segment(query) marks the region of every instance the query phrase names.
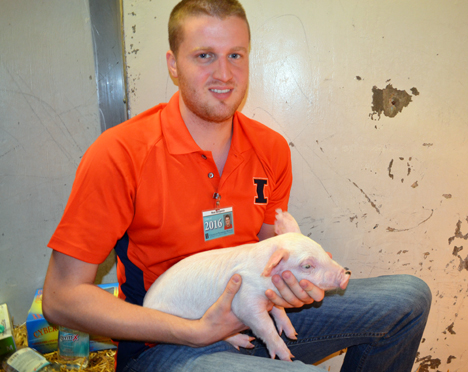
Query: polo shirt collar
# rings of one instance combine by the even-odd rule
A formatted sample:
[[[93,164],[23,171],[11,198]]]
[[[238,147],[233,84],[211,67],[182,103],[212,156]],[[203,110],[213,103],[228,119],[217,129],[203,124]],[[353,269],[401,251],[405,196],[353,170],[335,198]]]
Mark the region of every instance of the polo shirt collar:
[[[161,126],[168,149],[169,153],[174,154],[185,154],[203,151],[195,142],[187,128],[181,116],[179,105],[179,91],[177,91],[171,98],[166,107],[162,110],[161,117]],[[243,129],[242,117],[236,110],[233,120],[233,136],[231,142],[231,152],[239,154],[251,148],[250,142],[245,140],[245,133]]]
[[[163,110],[161,114],[161,127],[167,146],[169,153],[174,154],[185,154],[202,151],[193,139],[182,118],[179,107],[179,92],[176,92],[172,97],[165,108]]]

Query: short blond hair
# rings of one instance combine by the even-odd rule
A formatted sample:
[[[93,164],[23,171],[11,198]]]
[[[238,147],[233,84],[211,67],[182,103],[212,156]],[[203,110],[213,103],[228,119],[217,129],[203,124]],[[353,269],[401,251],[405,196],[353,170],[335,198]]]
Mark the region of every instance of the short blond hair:
[[[247,25],[250,39],[250,28],[245,11],[241,4],[236,0],[182,0],[174,7],[170,15],[168,26],[169,40],[170,49],[176,56],[179,48],[179,47],[183,40],[183,34],[182,27],[184,19],[190,16],[208,15],[222,19],[232,16],[238,17],[244,20]]]

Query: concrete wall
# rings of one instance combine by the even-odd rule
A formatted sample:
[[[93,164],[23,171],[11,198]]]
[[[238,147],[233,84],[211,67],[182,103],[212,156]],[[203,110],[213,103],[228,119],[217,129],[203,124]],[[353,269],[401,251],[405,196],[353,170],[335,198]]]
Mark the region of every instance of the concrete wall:
[[[251,76],[249,95],[242,112],[274,128],[288,139],[292,150],[294,178],[290,209],[304,231],[333,253],[337,260],[352,269],[354,278],[401,273],[413,274],[425,280],[433,291],[433,306],[415,370],[466,371],[468,336],[467,304],[468,300],[468,194],[467,190],[468,128],[465,109],[468,85],[468,22],[468,2],[428,0],[393,1],[373,0],[324,1],[308,0],[243,0],[252,29]],[[166,72],[165,53],[168,48],[166,27],[170,11],[177,1],[150,1],[124,0],[124,18],[130,113],[136,114],[162,101],[167,101],[176,89]],[[337,371],[341,356],[322,363],[322,368]]]
[[[42,287],[51,251],[46,246],[61,217],[68,198],[76,169],[84,152],[100,133],[99,116],[88,0],[71,1],[53,0],[0,0],[0,206],[0,303],[7,303],[16,324],[24,323],[36,289]],[[115,281],[115,272],[108,277],[105,281]],[[111,268],[107,266],[100,276],[100,278]]]
[[[243,0],[252,27],[251,84],[243,112],[282,133],[291,144],[295,178],[290,207],[304,232],[329,249],[340,262],[352,268],[355,278],[397,273],[411,273],[426,280],[434,293],[433,309],[415,367],[421,370],[464,371],[467,360],[468,235],[467,148],[468,129],[464,107],[467,94],[468,30],[468,3],[454,0],[370,1]],[[74,173],[84,151],[100,133],[91,36],[87,1],[0,0],[0,243],[0,303],[7,302],[17,324],[24,321],[35,289],[42,286],[50,252],[45,246],[60,219],[74,178]],[[132,116],[168,98],[177,90],[169,79],[164,56],[167,47],[167,18],[176,1],[148,1],[124,0],[124,8],[130,104]],[[339,356],[322,364],[324,369],[338,370]],[[112,270],[106,281],[113,281]]]

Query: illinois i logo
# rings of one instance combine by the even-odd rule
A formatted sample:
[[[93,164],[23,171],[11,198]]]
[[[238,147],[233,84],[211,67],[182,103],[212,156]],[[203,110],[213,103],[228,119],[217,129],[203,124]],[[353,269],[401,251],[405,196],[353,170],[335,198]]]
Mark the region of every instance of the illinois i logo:
[[[265,195],[265,187],[268,186],[268,179],[262,178],[254,178],[253,181],[254,185],[256,188],[256,196],[254,199],[254,204],[266,204],[268,203],[268,199]]]

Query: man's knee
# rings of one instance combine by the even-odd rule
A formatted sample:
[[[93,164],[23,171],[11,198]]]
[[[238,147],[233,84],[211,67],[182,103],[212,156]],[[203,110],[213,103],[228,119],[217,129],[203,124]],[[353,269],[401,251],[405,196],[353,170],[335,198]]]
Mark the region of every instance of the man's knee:
[[[427,318],[431,306],[432,296],[429,286],[421,279],[411,275],[395,275],[393,285],[397,295],[398,301],[396,305],[402,314],[411,315],[417,317],[421,316]]]

